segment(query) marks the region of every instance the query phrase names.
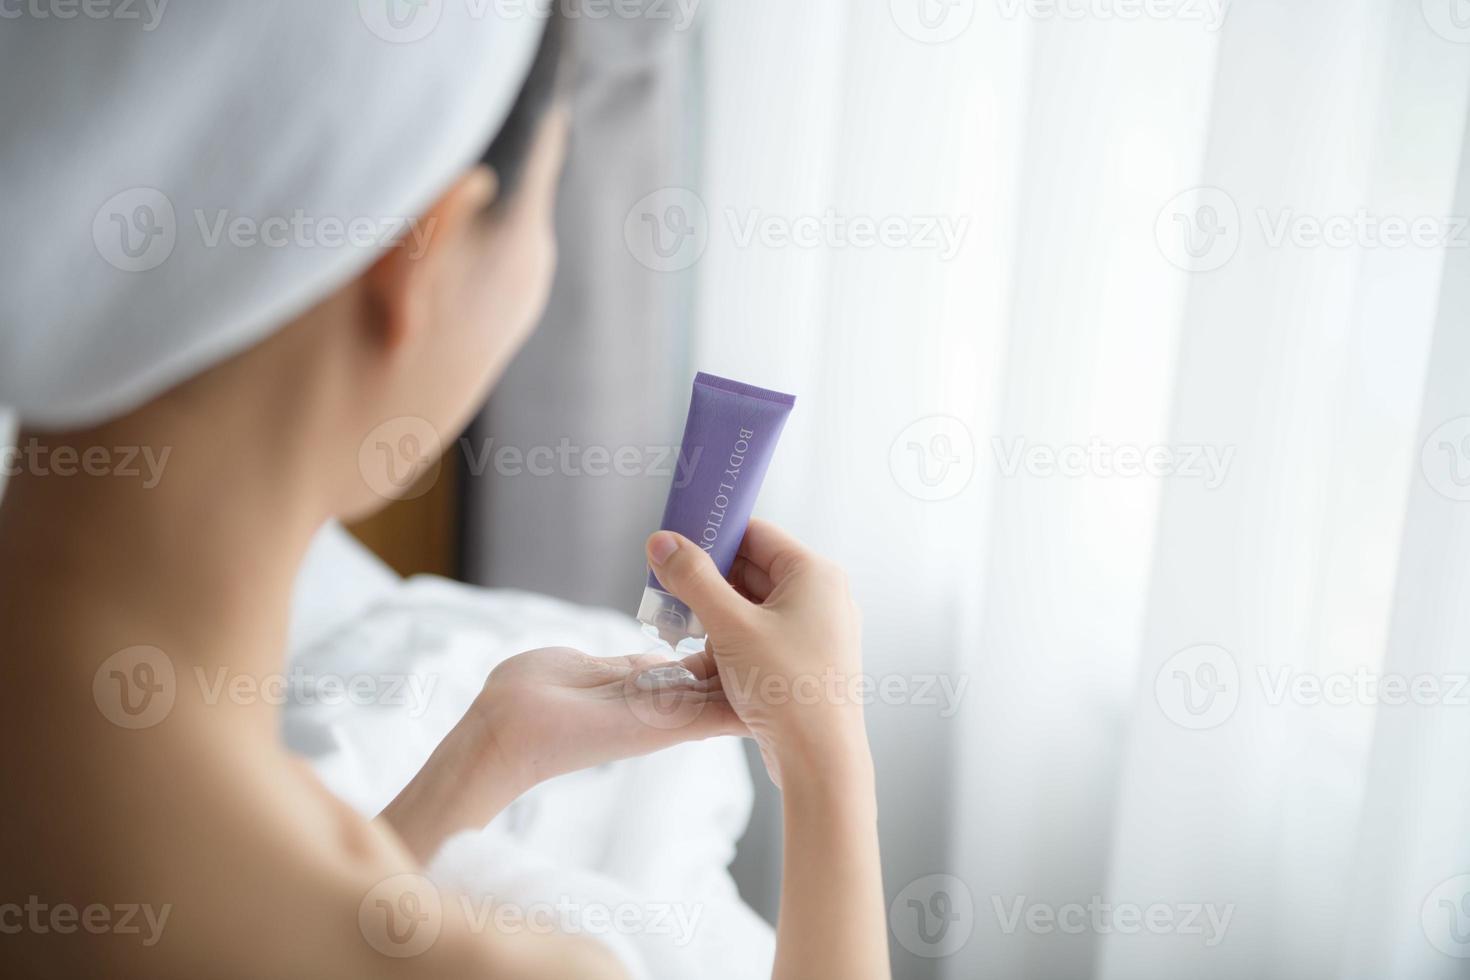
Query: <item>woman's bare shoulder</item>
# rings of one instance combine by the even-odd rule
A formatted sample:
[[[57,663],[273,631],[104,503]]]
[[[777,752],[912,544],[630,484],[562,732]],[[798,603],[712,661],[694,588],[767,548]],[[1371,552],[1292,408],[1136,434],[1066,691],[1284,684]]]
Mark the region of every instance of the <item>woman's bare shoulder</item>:
[[[478,924],[469,904],[437,889],[388,827],[366,820],[327,791],[304,764],[253,739],[230,737],[230,726],[183,708],[153,731],[111,732],[78,714],[64,737],[36,743],[27,765],[4,764],[33,805],[7,813],[0,851],[0,920],[16,903],[23,930],[4,957],[42,975],[106,964],[110,976],[296,976],[357,978],[378,976],[621,977],[623,971],[601,946],[568,937],[499,933]]]

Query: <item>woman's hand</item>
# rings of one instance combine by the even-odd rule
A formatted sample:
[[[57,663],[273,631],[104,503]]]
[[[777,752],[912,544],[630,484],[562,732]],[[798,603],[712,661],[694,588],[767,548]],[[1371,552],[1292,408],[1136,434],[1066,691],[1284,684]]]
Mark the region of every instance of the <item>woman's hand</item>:
[[[722,578],[707,553],[687,539],[667,531],[655,534],[648,541],[648,557],[662,586],[691,607],[709,631],[708,648],[713,654],[724,689],[736,714],[759,744],[772,779],[780,785],[782,770],[826,768],[852,758],[859,763],[868,756],[860,699],[855,688],[861,672],[860,617],[842,570],[768,522],[752,520],[728,582]]]
[[[661,531],[648,541],[648,556],[662,585],[691,607],[709,631],[709,647],[732,707],[759,743],[773,778],[782,786],[784,827],[783,880],[774,979],[791,980],[830,976],[854,980],[887,980],[890,976],[886,938],[887,927],[879,862],[874,781],[856,684],[860,678],[860,622],[843,573],[770,524],[751,523],[728,583],[702,548],[676,535]]]
[[[657,654],[601,659],[567,648],[551,648],[520,654],[495,668],[470,714],[477,714],[500,760],[499,770],[510,774],[522,791],[551,777],[709,737],[747,734],[723,692],[711,658],[701,653],[674,663]]]
[[[626,758],[650,753],[682,742],[747,732],[723,694],[710,657],[702,653],[673,664],[657,653],[600,660],[570,648],[548,648],[517,655],[495,668],[479,697],[415,778],[381,814],[420,860],[427,861],[451,834],[483,826],[520,794],[547,778]]]

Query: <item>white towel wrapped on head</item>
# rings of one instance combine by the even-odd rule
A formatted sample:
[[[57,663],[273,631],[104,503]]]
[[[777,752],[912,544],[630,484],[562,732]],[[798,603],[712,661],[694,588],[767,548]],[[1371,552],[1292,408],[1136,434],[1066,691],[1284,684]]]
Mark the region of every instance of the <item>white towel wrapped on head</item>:
[[[27,4],[0,23],[0,170],[6,233],[0,240],[0,408],[12,408],[30,426],[83,427],[125,413],[189,377],[253,345],[357,275],[396,237],[417,231],[416,218],[487,149],[519,92],[544,28],[544,4],[453,3],[440,0],[252,0],[245,2],[71,5],[65,19],[57,5]]]

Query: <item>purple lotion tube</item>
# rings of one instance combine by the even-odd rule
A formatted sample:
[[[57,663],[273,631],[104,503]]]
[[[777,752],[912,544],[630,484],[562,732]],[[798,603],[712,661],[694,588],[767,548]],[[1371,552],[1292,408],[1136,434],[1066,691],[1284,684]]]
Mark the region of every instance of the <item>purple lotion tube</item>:
[[[661,528],[681,534],[708,552],[722,575],[728,576],[747,528],[760,489],[782,431],[796,399],[792,396],[701,373],[696,376],[679,458],[687,468],[683,481],[676,479],[669,493]],[[684,639],[702,639],[707,633],[691,609],[663,588],[651,570],[637,617],[673,647]]]

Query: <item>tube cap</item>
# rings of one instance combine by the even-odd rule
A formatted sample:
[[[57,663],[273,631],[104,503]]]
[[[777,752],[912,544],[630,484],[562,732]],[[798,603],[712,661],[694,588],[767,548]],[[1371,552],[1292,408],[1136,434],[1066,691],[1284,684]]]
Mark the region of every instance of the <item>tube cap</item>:
[[[706,631],[691,608],[671,594],[648,586],[645,590],[637,615],[637,621],[656,630],[659,637],[673,647],[677,647],[680,641],[687,639],[703,639],[706,635]]]

